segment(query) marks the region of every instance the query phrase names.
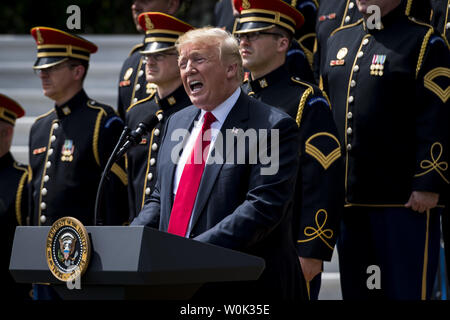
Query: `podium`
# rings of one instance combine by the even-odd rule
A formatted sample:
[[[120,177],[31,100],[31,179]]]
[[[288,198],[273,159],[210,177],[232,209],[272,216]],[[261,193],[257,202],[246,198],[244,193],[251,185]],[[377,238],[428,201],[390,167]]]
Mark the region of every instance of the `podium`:
[[[264,259],[225,248],[177,236],[142,226],[86,226],[91,243],[91,254],[88,269],[81,278],[80,289],[74,288],[55,278],[49,269],[46,259],[46,241],[50,227],[17,227],[15,234],[9,270],[17,283],[42,283],[52,285],[63,299],[80,299],[84,300],[99,299],[141,299],[172,300],[189,299],[204,283],[235,281],[257,280],[265,267]]]

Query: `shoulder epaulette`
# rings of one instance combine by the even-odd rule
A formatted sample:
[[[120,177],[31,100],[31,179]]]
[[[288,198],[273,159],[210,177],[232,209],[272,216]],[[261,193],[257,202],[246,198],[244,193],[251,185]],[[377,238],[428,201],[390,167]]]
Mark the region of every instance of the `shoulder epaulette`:
[[[347,25],[339,27],[334,30],[333,31],[330,35],[329,37],[333,36],[336,32],[352,27],[357,25],[363,22],[363,18],[360,19],[354,23]]]
[[[311,92],[314,93],[315,91],[315,90],[314,86],[307,82],[302,81],[299,77],[291,77],[291,81],[295,82],[294,83],[302,85],[302,86],[308,88],[306,89],[311,89]]]
[[[37,121],[44,118],[48,116],[53,112],[56,110],[53,109],[51,110],[50,110],[47,112],[37,117],[36,118],[34,122],[38,122]]]
[[[129,53],[128,56],[130,56],[139,49],[143,47],[143,44],[141,43],[139,44],[137,44],[134,46],[133,47]]]
[[[132,104],[127,108],[126,112],[128,112],[134,107],[137,105],[149,100],[152,99],[156,92],[157,91],[153,91],[153,92],[149,94],[146,98],[139,100],[136,102]]]

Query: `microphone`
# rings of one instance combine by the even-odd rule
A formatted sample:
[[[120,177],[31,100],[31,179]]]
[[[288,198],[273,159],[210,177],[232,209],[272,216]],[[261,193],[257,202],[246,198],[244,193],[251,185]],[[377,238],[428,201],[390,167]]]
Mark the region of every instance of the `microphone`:
[[[159,118],[154,114],[150,114],[141,121],[138,125],[135,130],[130,132],[129,128],[125,127],[119,139],[119,140],[110,156],[104,169],[101,177],[97,191],[95,204],[94,221],[95,226],[99,225],[103,225],[103,219],[100,215],[101,209],[100,211],[101,200],[103,192],[105,180],[109,171],[112,167],[114,163],[118,160],[126,153],[128,149],[137,144],[140,143],[144,134],[154,128],[159,122]],[[120,146],[122,146],[118,152]]]
[[[138,125],[135,130],[131,131],[127,138],[127,141],[123,145],[116,155],[116,159],[118,159],[130,149],[131,147],[140,143],[143,135],[153,129],[159,122],[159,118],[154,114],[150,114],[144,118]]]

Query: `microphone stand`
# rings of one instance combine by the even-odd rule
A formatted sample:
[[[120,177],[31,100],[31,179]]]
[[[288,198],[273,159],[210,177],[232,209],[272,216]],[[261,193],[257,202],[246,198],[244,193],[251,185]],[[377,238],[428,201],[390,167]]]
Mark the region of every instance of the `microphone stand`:
[[[117,157],[116,154],[119,149],[124,143],[128,136],[131,130],[126,125],[119,139],[119,140],[110,156],[104,169],[100,180],[96,196],[95,204],[94,221],[94,226],[99,226],[103,225],[104,221],[103,217],[100,217],[99,212],[100,214],[100,205],[104,187],[105,180],[111,168],[115,161],[116,161],[121,157]]]

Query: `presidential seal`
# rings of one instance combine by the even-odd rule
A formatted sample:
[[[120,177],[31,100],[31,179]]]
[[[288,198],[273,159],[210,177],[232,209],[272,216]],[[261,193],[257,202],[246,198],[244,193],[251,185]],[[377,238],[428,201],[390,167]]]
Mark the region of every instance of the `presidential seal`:
[[[63,217],[56,221],[52,226],[47,236],[46,249],[46,259],[50,270],[55,277],[60,280],[65,282],[72,281],[84,274],[88,266],[91,248],[87,231],[80,221],[72,217]]]

